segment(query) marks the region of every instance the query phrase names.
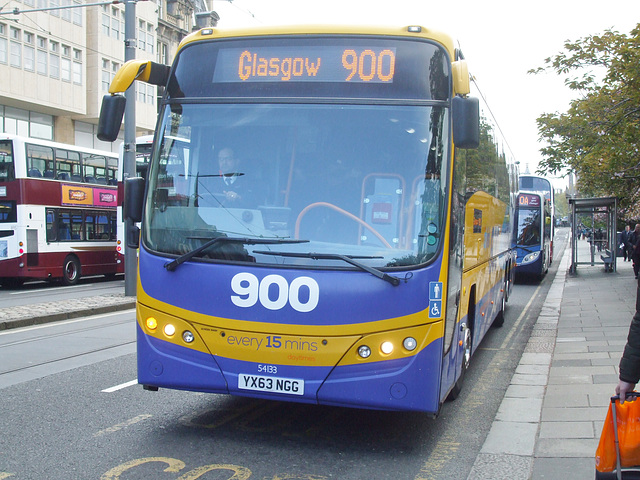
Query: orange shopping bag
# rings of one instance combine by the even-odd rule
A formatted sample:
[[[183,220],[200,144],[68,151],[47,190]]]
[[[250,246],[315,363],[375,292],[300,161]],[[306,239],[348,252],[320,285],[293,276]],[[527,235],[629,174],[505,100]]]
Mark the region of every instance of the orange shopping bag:
[[[596,478],[623,478],[622,474],[624,469],[638,470],[633,467],[640,467],[640,403],[637,399],[640,394],[634,392],[627,395],[628,400],[621,406],[618,395],[611,398],[611,404],[606,417],[595,458],[596,468]],[[615,476],[598,476],[599,473],[617,472]]]

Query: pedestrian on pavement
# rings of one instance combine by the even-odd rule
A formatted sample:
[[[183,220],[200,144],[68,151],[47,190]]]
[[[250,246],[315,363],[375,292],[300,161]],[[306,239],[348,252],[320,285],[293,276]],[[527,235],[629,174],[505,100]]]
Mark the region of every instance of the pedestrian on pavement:
[[[621,234],[621,241],[623,257],[623,261],[631,261],[631,251],[632,253],[630,239],[631,235],[630,226],[626,225],[624,230]]]
[[[638,275],[640,268],[640,224],[636,224],[633,232],[631,233],[630,242],[632,245],[632,257],[634,274],[636,279],[638,279]]]
[[[619,366],[619,382],[615,389],[616,394],[620,396],[620,404],[624,403],[627,393],[633,391],[640,378],[640,284],[637,288],[636,305],[636,312],[633,317],[630,326],[627,340]]]

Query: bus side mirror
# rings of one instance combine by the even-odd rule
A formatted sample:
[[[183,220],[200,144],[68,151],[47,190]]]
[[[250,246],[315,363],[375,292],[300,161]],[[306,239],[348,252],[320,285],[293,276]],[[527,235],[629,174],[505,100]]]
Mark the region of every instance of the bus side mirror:
[[[478,98],[457,96],[452,99],[453,138],[454,143],[457,148],[468,149],[477,149],[479,146],[479,132],[480,128],[479,123],[479,102]]]
[[[118,136],[124,115],[126,100],[123,95],[104,95],[99,118],[97,136],[101,141],[112,142],[116,140]]]
[[[145,180],[141,177],[125,178],[124,190],[123,213],[124,219],[128,219],[135,223],[142,221],[142,216],[145,187]]]

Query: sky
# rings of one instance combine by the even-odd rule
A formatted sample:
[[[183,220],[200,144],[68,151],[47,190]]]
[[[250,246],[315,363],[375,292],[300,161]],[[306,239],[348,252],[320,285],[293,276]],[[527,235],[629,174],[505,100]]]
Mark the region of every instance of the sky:
[[[586,36],[600,34],[611,28],[627,35],[640,21],[640,0],[612,0],[608,2],[589,0],[539,0],[535,2],[521,2],[514,0],[458,0],[454,1],[406,0],[213,0],[213,7],[220,17],[218,26],[222,28],[255,25],[292,24],[338,24],[419,25],[447,33],[458,43],[464,54],[470,70],[491,110],[521,170],[535,172],[542,157],[539,151],[544,145],[538,141],[537,118],[544,113],[566,112],[571,99],[578,98],[578,93],[570,91],[564,84],[564,79],[553,72],[534,75],[528,74],[529,70],[544,66],[545,59],[563,51],[565,41],[575,41]],[[557,189],[567,186],[567,178],[558,178],[553,180]]]

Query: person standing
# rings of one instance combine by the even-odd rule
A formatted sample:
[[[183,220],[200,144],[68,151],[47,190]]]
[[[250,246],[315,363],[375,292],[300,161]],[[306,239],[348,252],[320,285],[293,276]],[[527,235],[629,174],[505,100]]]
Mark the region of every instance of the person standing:
[[[636,224],[634,230],[631,234],[630,238],[631,248],[631,257],[633,264],[633,268],[636,280],[638,279],[638,275],[640,268],[640,224]]]
[[[620,396],[620,404],[624,403],[627,393],[633,391],[640,378],[640,286],[638,286],[636,297],[636,312],[633,317],[630,326],[627,340],[619,366],[619,382],[615,389],[616,394]]]
[[[621,240],[623,257],[624,261],[631,261],[631,252],[632,252],[631,248],[630,239],[631,233],[629,225],[625,225],[625,229],[621,234]]]

